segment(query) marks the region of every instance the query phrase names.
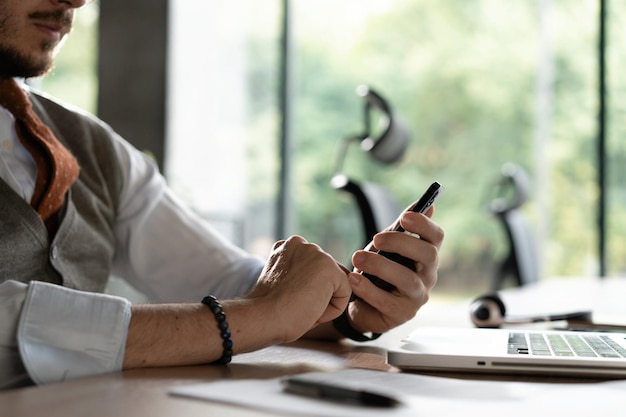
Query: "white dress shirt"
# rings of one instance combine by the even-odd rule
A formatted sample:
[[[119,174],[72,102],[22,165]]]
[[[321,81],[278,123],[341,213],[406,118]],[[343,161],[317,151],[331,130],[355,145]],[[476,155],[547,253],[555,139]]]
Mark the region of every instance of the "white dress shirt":
[[[251,256],[221,237],[203,220],[181,204],[172,194],[153,162],[120,137],[114,138],[124,180],[115,228],[116,246],[113,273],[125,279],[155,302],[197,302],[210,293],[220,297],[231,297],[243,294],[253,286],[263,265],[262,260]],[[130,302],[123,298],[104,294],[88,293],[41,282],[22,283],[7,280],[0,287],[0,388],[21,385],[31,379],[39,385],[84,376],[121,370],[130,314]],[[26,201],[30,201],[35,183],[36,167],[30,155],[21,144],[16,134],[12,115],[0,106],[0,177]]]

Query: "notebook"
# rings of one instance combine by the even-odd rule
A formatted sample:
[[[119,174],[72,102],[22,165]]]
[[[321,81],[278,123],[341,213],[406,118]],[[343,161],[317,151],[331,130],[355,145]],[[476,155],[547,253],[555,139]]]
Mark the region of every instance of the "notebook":
[[[518,374],[559,375],[605,377],[621,378],[626,376],[626,333],[553,330],[541,330],[508,328],[494,329],[466,328],[453,329],[443,328],[418,328],[405,338],[399,346],[388,351],[388,363],[401,369],[408,370]]]

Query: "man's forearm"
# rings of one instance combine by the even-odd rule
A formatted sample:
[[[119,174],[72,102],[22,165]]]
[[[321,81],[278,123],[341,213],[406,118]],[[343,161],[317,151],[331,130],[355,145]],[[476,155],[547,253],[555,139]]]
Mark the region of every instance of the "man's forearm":
[[[220,334],[215,316],[206,305],[198,304],[176,304],[136,305],[132,307],[132,314],[129,328],[123,365],[124,369],[140,367],[189,365],[213,362],[221,357],[223,352],[223,340]],[[231,334],[234,353],[244,353],[282,342],[282,337],[271,324],[277,325],[257,304],[253,308],[251,300],[232,300],[222,302]]]

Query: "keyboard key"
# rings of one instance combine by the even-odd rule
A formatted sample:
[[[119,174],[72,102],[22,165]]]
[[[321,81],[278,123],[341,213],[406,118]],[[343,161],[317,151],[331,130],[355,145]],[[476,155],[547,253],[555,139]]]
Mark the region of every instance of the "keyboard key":
[[[606,341],[597,336],[584,336],[584,339],[590,346],[600,357],[613,358],[618,358],[621,356],[614,351],[611,347],[604,342]]]
[[[530,340],[532,349],[532,355],[549,356],[553,355],[543,335],[538,333],[534,333],[529,335]]]
[[[548,335],[548,340],[551,347],[555,356],[574,356],[574,353],[569,346],[562,336],[554,334]]]
[[[527,344],[526,337],[524,333],[509,333],[507,352],[510,354],[528,354],[529,349]]]
[[[620,345],[613,340],[608,336],[601,336],[601,339],[607,344],[616,352],[622,357],[626,357],[626,349],[625,349]]]
[[[596,357],[597,355],[593,349],[587,345],[587,343],[578,335],[567,335],[566,339],[574,351],[577,356],[586,357]]]

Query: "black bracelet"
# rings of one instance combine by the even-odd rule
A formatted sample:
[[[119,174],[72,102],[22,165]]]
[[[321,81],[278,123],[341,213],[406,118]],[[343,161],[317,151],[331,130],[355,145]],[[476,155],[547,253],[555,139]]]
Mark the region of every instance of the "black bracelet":
[[[226,315],[219,301],[212,295],[202,298],[202,303],[208,306],[215,316],[221,336],[223,340],[223,352],[221,358],[215,361],[216,364],[227,364],[231,361],[233,353],[233,343],[231,339],[231,334],[228,328],[228,324],[226,320]]]
[[[379,333],[374,333],[370,336],[361,333],[356,330],[350,325],[347,311],[347,307],[340,316],[333,320],[333,325],[343,336],[355,341],[363,342],[368,341],[375,340],[382,335]]]

